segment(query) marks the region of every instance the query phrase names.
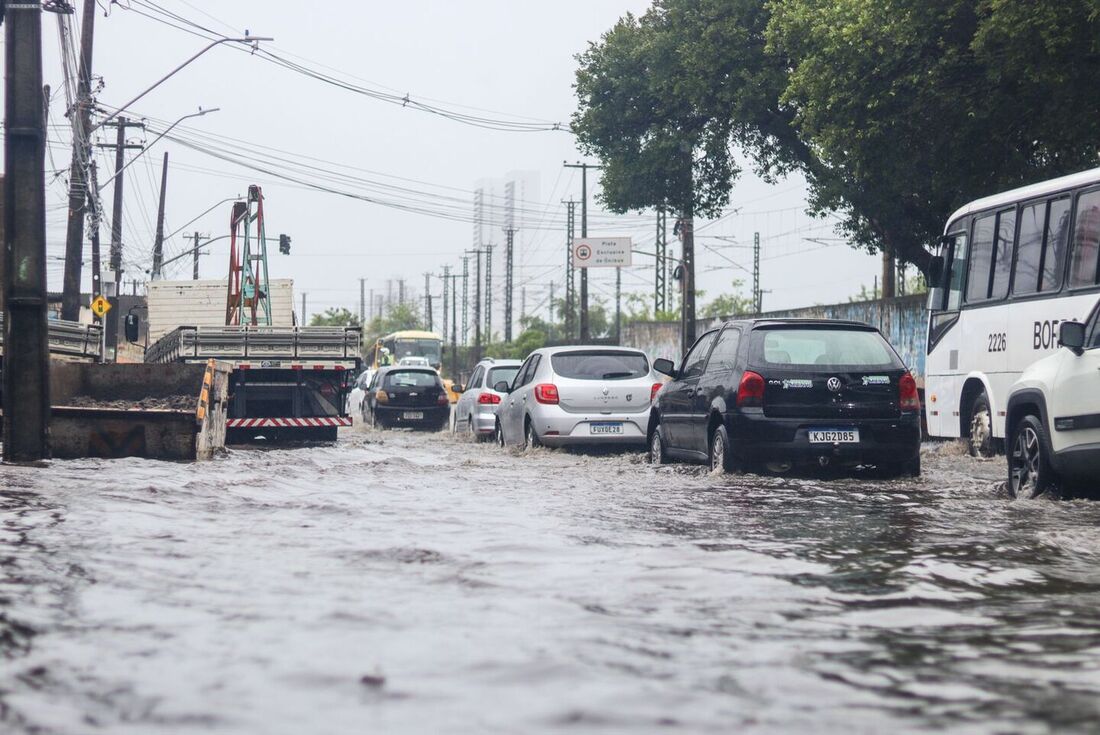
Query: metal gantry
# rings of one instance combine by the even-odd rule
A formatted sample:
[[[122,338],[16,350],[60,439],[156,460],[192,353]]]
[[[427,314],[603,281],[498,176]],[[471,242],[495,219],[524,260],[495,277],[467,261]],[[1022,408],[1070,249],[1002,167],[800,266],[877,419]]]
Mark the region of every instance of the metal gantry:
[[[654,319],[659,318],[657,315],[668,310],[668,300],[667,275],[668,271],[667,246],[667,214],[664,208],[657,208],[655,251],[656,258],[655,269],[655,286]]]
[[[247,201],[234,202],[231,219],[230,262],[226,316],[226,325],[272,325],[271,306],[268,299],[269,291],[268,267],[262,191],[258,185],[249,185]],[[303,322],[306,311],[303,305]]]
[[[505,278],[505,293],[504,338],[505,342],[511,342],[513,329],[512,325],[513,319],[513,274],[514,240],[516,230],[512,228],[505,229],[506,237]]]
[[[573,242],[575,234],[575,208],[577,202],[571,200],[564,202],[567,206],[566,231],[566,251],[565,314],[565,330],[567,339],[571,339],[574,333],[574,320],[576,301],[573,254]]]

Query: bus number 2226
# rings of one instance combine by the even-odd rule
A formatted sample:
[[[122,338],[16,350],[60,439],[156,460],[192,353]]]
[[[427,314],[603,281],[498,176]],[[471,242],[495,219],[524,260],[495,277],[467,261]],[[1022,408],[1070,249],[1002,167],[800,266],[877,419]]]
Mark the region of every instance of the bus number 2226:
[[[988,336],[988,352],[1003,352],[1007,350],[1007,342],[1005,333],[994,333],[989,335]]]

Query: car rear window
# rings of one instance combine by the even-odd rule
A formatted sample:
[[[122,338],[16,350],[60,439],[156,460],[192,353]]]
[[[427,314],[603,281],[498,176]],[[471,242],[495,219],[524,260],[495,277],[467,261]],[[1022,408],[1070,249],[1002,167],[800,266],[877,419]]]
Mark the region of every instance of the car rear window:
[[[649,366],[647,358],[641,353],[607,350],[592,350],[560,353],[552,355],[551,362],[554,373],[565,378],[587,380],[623,380],[639,378],[649,374]]]
[[[389,373],[386,377],[386,388],[405,387],[428,387],[436,385],[439,377],[433,372],[423,371],[396,371]]]
[[[751,351],[753,364],[775,367],[811,368],[863,367],[874,368],[899,367],[900,363],[893,351],[879,333],[874,331],[828,328],[771,328],[754,330],[752,334]]]
[[[489,376],[486,385],[491,388],[501,381],[511,384],[519,370],[520,365],[519,366],[503,367],[492,368],[489,372]]]

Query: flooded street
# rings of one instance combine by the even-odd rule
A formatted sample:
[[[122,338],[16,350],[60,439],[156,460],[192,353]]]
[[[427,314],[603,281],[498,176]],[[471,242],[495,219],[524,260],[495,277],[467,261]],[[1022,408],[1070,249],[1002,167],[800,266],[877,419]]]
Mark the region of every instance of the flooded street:
[[[509,452],[447,436],[354,429],[334,447],[266,451],[236,450],[216,461],[183,465],[139,460],[55,462],[46,469],[3,468],[0,556],[0,731],[21,733],[606,732],[874,732],[895,731],[1034,732],[1094,730],[1100,718],[1100,502],[1010,501],[1002,489],[1003,460],[980,463],[943,446],[929,450],[919,482],[715,476],[698,467],[650,467],[641,454],[590,456],[557,451]]]

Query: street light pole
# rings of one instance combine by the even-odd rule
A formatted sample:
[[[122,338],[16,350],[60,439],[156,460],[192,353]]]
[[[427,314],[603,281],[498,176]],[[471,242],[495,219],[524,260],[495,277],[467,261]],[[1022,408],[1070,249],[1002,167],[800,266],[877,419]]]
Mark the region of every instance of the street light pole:
[[[200,117],[210,113],[220,111],[220,108],[203,109],[200,107],[198,112],[188,114],[181,117],[174,122],[145,147],[127,163],[119,169],[109,178],[100,184],[97,190],[101,191],[131,165],[165,136],[175,127],[185,120],[196,117]]]

